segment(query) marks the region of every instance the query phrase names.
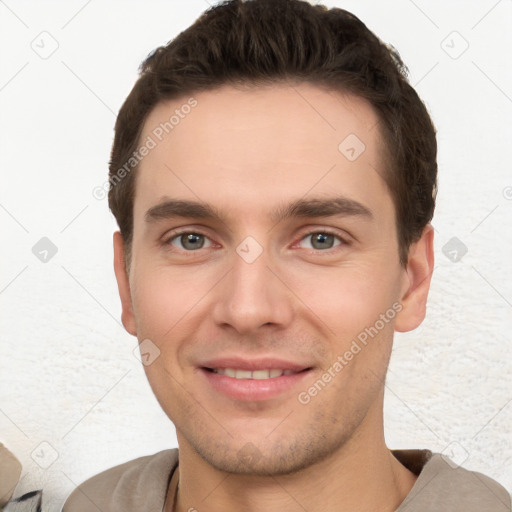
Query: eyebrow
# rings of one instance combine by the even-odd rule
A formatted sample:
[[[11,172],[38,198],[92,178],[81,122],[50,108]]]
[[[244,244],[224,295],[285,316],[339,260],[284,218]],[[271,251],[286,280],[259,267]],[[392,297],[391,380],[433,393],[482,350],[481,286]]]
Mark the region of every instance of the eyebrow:
[[[272,211],[270,215],[271,221],[277,223],[290,218],[308,218],[342,216],[361,216],[371,220],[373,215],[370,209],[357,201],[341,196],[334,197],[303,199],[296,200],[288,204],[279,206]],[[197,201],[171,199],[167,197],[164,201],[150,208],[145,215],[146,222],[151,223],[166,219],[177,218],[192,218],[213,220],[223,223],[225,222],[220,212],[210,204]]]

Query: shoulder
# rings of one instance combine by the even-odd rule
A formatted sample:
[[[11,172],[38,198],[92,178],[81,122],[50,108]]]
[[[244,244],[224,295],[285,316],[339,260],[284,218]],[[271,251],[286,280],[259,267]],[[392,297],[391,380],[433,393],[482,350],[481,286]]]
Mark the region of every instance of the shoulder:
[[[64,504],[63,512],[89,512],[98,510],[102,512],[126,512],[138,510],[161,510],[165,500],[169,480],[178,463],[178,449],[160,451],[153,455],[141,457],[109,469],[88,479],[74,490]]]
[[[457,465],[450,459],[438,453],[434,453],[423,468],[414,486],[398,511],[405,512],[418,510],[425,511],[441,511],[448,510],[452,511],[477,512],[484,510],[491,510],[495,512],[511,512],[511,498],[506,489],[493,479],[481,473],[469,470]]]

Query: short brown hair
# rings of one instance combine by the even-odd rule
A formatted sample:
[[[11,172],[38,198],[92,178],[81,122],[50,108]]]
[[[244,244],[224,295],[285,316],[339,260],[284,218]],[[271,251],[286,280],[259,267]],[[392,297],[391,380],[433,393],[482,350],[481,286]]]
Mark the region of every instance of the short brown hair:
[[[163,101],[228,84],[263,84],[286,80],[301,81],[365,98],[373,107],[378,115],[387,152],[388,169],[383,175],[392,196],[396,211],[400,262],[405,265],[410,245],[419,239],[423,230],[433,217],[437,184],[437,147],[435,129],[425,106],[407,79],[407,70],[396,50],[382,42],[356,16],[342,9],[310,4],[300,0],[229,0],[209,8],[188,28],[167,44],[154,50],[141,65],[139,78],[121,108],[117,118],[109,168],[109,205],[118,223],[124,241],[129,265],[133,230],[133,212],[136,167],[119,179],[119,172],[137,149],[141,132],[148,115],[156,105]]]

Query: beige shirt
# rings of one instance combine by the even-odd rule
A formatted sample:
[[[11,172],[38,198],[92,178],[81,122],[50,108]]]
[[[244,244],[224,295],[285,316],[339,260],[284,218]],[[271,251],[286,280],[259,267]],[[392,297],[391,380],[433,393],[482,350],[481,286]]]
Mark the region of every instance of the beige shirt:
[[[413,488],[395,512],[511,512],[511,497],[505,489],[495,481],[481,473],[470,471],[457,466],[440,454],[434,453],[428,450],[392,450],[393,455],[405,466],[418,476]],[[172,449],[136,459],[110,469],[93,477],[82,484],[72,493],[64,505],[63,512],[162,512],[170,480],[178,464],[178,449]]]

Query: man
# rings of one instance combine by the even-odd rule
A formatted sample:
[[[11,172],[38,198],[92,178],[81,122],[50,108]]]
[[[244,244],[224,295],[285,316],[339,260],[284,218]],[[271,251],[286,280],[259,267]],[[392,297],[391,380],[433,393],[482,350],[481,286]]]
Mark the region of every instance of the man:
[[[86,481],[69,497],[63,511],[323,511],[510,511],[510,496],[500,485],[484,475],[462,469],[448,459],[427,450],[388,450],[383,431],[384,383],[395,331],[411,331],[423,321],[433,265],[433,216],[437,175],[435,130],[423,104],[408,82],[400,58],[350,13],[294,0],[234,0],[212,8],[169,44],[156,50],[143,64],[140,77],[119,113],[110,166],[109,203],[121,230],[114,235],[115,269],[123,311],[123,326],[139,340],[148,379],[161,406],[175,426],[180,450],[169,450],[120,465]]]

